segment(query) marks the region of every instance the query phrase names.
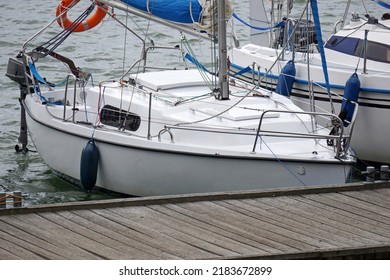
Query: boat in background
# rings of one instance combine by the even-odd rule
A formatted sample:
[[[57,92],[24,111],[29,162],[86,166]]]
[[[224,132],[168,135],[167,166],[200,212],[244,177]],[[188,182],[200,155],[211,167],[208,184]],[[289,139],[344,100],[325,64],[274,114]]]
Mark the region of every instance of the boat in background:
[[[343,17],[335,26],[335,31],[323,46],[326,59],[326,65],[324,65],[319,49],[318,38],[319,34],[315,29],[313,21],[307,20],[305,15],[300,16],[306,20],[295,20],[279,16],[266,26],[274,26],[279,19],[285,23],[284,27],[274,32],[262,33],[263,38],[255,37],[257,41],[262,40],[266,43],[262,45],[252,43],[231,49],[229,55],[231,62],[230,70],[233,76],[272,90],[276,89],[281,73],[285,77],[290,77],[291,97],[295,104],[306,111],[325,110],[341,114],[341,104],[351,100],[358,101],[359,107],[353,138],[351,144],[359,159],[363,160],[386,163],[390,163],[390,146],[388,142],[390,127],[390,87],[390,22],[388,14],[384,14],[381,20],[370,16],[362,17],[357,13],[353,13],[348,25],[344,25],[349,9],[349,0]],[[251,11],[262,10],[263,6],[262,1],[251,1]],[[290,61],[294,61],[295,72],[293,76],[287,72],[285,67]],[[356,88],[351,92],[351,76]],[[290,9],[292,1],[288,1],[287,5]],[[326,127],[331,123],[320,123]],[[323,74],[325,66],[328,72]],[[289,11],[285,12],[288,16]]]
[[[168,69],[148,71],[147,56],[149,51],[159,50],[156,44],[148,46],[144,41],[140,53],[140,59],[117,81],[100,82],[96,87],[91,84],[91,75],[76,67],[71,60],[55,52],[57,46],[72,38],[72,33],[80,24],[89,30],[88,19],[94,19],[93,24],[102,19],[101,9],[129,31],[134,32],[116,17],[108,7],[114,7],[126,13],[144,13],[148,19],[154,11],[154,4],[145,1],[144,11],[130,6],[131,1],[97,1],[75,22],[67,21],[67,14],[78,1],[62,1],[57,10],[56,20],[65,29],[44,44],[25,49],[32,42],[27,42],[18,56],[9,60],[7,76],[21,84],[22,121],[21,132],[22,151],[27,149],[27,126],[32,141],[45,162],[55,173],[90,190],[97,187],[121,193],[139,196],[179,194],[332,184],[347,182],[352,168],[355,163],[355,157],[349,146],[352,130],[344,129],[342,120],[334,114],[306,112],[294,105],[289,98],[230,77],[227,73],[226,24],[231,6],[223,1],[205,1],[208,7],[218,7],[199,11],[201,15],[210,18],[219,17],[213,20],[218,26],[195,22],[195,28],[215,39],[215,30],[218,30],[218,64],[212,72],[200,66],[191,70]],[[60,60],[68,69],[64,87],[58,88],[42,76],[38,61]],[[334,125],[331,131],[317,124],[316,118],[331,118]],[[37,36],[47,31],[52,31],[50,24],[38,32]],[[185,32],[187,22],[179,24],[177,28]],[[195,18],[194,9],[189,9],[190,18]],[[171,26],[177,24],[168,18],[164,18]],[[181,34],[182,44],[187,45],[186,37]],[[179,47],[174,47],[173,51],[185,52]],[[354,116],[350,128],[354,125]],[[193,32],[194,27],[187,29]]]

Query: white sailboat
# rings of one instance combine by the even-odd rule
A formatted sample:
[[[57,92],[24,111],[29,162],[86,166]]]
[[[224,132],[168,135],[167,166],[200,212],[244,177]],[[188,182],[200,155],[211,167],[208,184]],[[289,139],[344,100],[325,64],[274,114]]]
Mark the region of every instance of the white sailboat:
[[[385,14],[382,19],[376,19],[372,17],[365,18],[354,12],[349,24],[344,24],[348,15],[350,1],[348,1],[343,18],[335,26],[335,32],[324,44],[331,98],[330,100],[323,69],[321,55],[317,50],[314,26],[312,22],[299,24],[291,19],[285,19],[286,27],[286,33],[262,32],[266,39],[260,39],[258,31],[254,31],[252,43],[232,49],[229,55],[231,62],[231,70],[233,74],[243,73],[235,77],[254,83],[261,81],[261,86],[271,89],[275,89],[280,75],[288,62],[294,60],[295,70],[294,85],[292,85],[291,96],[294,103],[304,110],[312,110],[309,100],[314,98],[316,107],[331,111],[331,104],[334,104],[334,112],[339,113],[348,80],[355,72],[361,84],[357,96],[359,107],[354,134],[351,144],[356,152],[358,158],[364,160],[388,163],[390,159],[390,147],[387,143],[390,129],[390,124],[387,120],[390,116],[390,91],[389,87],[390,79],[390,23]],[[263,2],[259,0],[251,0],[251,11],[263,10]],[[288,41],[288,30],[292,31],[295,26],[295,31]],[[308,90],[308,84],[312,84],[312,95]],[[267,27],[275,25],[277,20],[273,20]],[[286,5],[286,1],[271,1],[281,3]],[[288,16],[288,11],[283,10],[284,14]],[[249,68],[251,71],[242,71]],[[348,93],[344,100],[349,98]]]
[[[218,27],[219,63],[217,76],[203,69],[144,71],[133,72],[137,63],[118,81],[102,82],[97,86],[90,85],[89,76],[78,69],[70,61],[45,46],[34,47],[31,52],[24,49],[16,59],[10,59],[7,75],[21,84],[22,116],[24,109],[30,138],[47,165],[58,175],[76,183],[80,183],[88,190],[97,187],[121,193],[139,196],[246,190],[269,188],[343,183],[347,181],[355,159],[349,146],[351,134],[343,129],[342,120],[333,114],[304,112],[296,106],[286,97],[231,78],[227,74],[226,40],[225,25],[228,19],[225,15],[230,6],[224,1],[203,1],[209,8],[210,14],[200,4],[202,16],[212,18],[214,11],[219,11],[217,25],[202,24],[196,19],[195,30],[210,25],[213,32]],[[55,57],[66,63],[71,71],[64,88],[52,88],[39,72],[38,61],[47,56]],[[96,9],[102,9],[107,13],[111,13],[108,6],[150,18],[158,9],[145,0],[143,8],[131,6],[131,0],[115,1],[92,2]],[[79,25],[67,22],[64,15],[76,2],[71,2],[64,11],[60,10],[57,18],[68,36]],[[316,123],[316,118],[332,118],[334,125],[333,133]],[[177,29],[193,32],[194,27],[179,23]],[[20,139],[25,150],[27,138],[23,125]],[[192,19],[197,16],[193,14],[194,8],[187,5],[187,11]],[[177,25],[170,20],[168,25]],[[196,1],[186,1],[193,5]]]

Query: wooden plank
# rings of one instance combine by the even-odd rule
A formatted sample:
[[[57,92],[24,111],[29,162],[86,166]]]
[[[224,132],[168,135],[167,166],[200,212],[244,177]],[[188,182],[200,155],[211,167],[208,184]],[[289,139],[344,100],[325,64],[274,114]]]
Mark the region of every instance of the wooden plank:
[[[160,212],[162,206],[155,205],[146,207],[142,210],[143,220],[148,223],[150,227],[171,237],[176,240],[179,240],[187,244],[190,244],[195,247],[208,252],[212,252],[217,255],[234,255],[241,254],[245,247],[239,248],[227,240],[225,239],[225,243],[221,243],[221,241],[216,238],[216,236],[209,232],[193,226],[188,222],[183,222],[171,217],[169,214]],[[121,208],[116,210],[117,213],[121,213],[125,216],[129,216],[129,213],[134,213],[132,208]],[[207,236],[211,235],[213,238],[211,243]]]
[[[377,231],[371,231],[372,227],[366,227],[364,223],[361,224],[361,227],[357,227],[358,223],[358,220],[350,220],[347,216],[343,215],[339,215],[331,214],[325,211],[319,218],[324,219],[328,219],[331,225],[340,227],[342,229],[350,231],[348,232],[353,232],[357,235],[364,237],[368,239],[385,240]],[[334,196],[344,196],[344,192],[339,194],[334,194]],[[321,199],[323,199],[323,196],[321,194],[317,196]],[[297,199],[297,197],[290,197],[293,201]],[[307,201],[303,202],[308,205]],[[305,196],[306,199],[309,196]],[[339,209],[339,213],[342,213]],[[386,237],[387,240],[387,234]]]
[[[287,218],[283,215],[279,215],[275,214],[270,211],[259,208],[256,203],[262,203],[262,199],[258,199],[257,201],[253,200],[230,200],[225,202],[227,207],[231,208],[232,206],[235,207],[239,206],[245,209],[244,214],[249,217],[255,217],[258,219],[266,220],[266,222],[280,228],[280,232],[287,234],[288,238],[292,239],[292,238],[300,240],[303,242],[306,242],[314,246],[324,248],[328,248],[335,247],[335,242],[337,245],[337,241],[329,239],[330,234],[327,231],[326,235],[320,235],[321,232],[317,231],[313,234],[313,229],[316,229],[311,226],[306,226],[301,222],[299,216],[296,220],[289,218]],[[338,240],[339,244],[345,244],[346,240]],[[234,208],[233,211],[243,211],[238,208]],[[224,203],[223,201],[218,203]],[[278,232],[275,232],[276,235]]]
[[[0,260],[19,260],[23,259],[21,258],[16,255],[12,253],[7,250],[3,249],[1,245],[2,240],[0,238]]]
[[[45,218],[63,228],[62,238],[66,238],[67,241],[88,251],[103,259],[126,259],[130,257],[129,255],[124,252],[116,246],[117,244],[111,240],[111,239],[97,233],[89,230],[63,217],[57,213],[45,213],[47,212],[38,214]]]
[[[348,204],[349,205],[356,208],[360,211],[364,210],[364,211],[373,213],[380,219],[384,219],[384,222],[389,222],[390,220],[390,212],[387,208],[376,205],[374,205],[368,202],[358,199],[356,199],[350,196],[346,193],[335,194],[331,193],[333,194],[321,194],[321,196],[328,197],[326,198],[332,199],[340,203]]]
[[[213,220],[211,223],[207,223],[206,218],[200,219],[188,215],[188,212],[183,211],[182,204],[177,205],[169,204],[168,205],[158,206],[157,205],[149,206],[152,209],[170,217],[167,223],[172,223],[175,228],[185,230],[187,234],[190,234],[199,238],[206,242],[212,243],[216,245],[234,252],[234,254],[247,254],[255,251],[259,253],[267,253],[267,251],[254,243],[248,244],[242,240],[244,238],[233,238],[225,233],[225,227],[219,226],[217,231],[215,225],[217,221]],[[223,223],[225,222],[220,220],[218,221]],[[231,255],[231,252],[225,252]]]
[[[265,238],[261,234],[258,230],[254,233],[244,228],[234,225],[228,221],[222,221],[222,220],[209,217],[210,212],[208,208],[202,206],[198,207],[192,203],[182,203],[178,204],[166,205],[164,206],[182,214],[183,216],[178,218],[187,221],[191,219],[191,223],[195,226],[206,229],[212,232],[217,233],[228,238],[249,246],[263,250],[267,253],[277,253],[286,250],[294,249],[293,247]]]
[[[47,221],[35,214],[29,214],[25,215],[16,215],[7,221],[10,224],[25,232],[38,237],[43,240],[47,243],[52,245],[58,248],[58,250],[65,259],[75,258],[73,259],[96,259],[96,256],[84,250],[82,250],[78,247],[70,243],[63,240],[63,231],[55,231],[51,223]],[[0,220],[4,220],[8,217],[0,217]],[[45,227],[41,226],[45,223]]]
[[[144,240],[157,249],[173,254],[181,258],[187,259],[194,258],[211,258],[219,256],[217,252],[213,252],[207,251],[191,243],[186,242],[185,236],[183,239],[180,232],[178,233],[166,226],[157,223],[152,219],[145,217],[144,211],[144,207],[133,207],[129,208],[114,208],[98,210],[96,209],[92,211],[96,212],[98,215],[102,215],[111,219],[119,224],[129,228],[130,229],[143,235]],[[113,215],[113,212],[118,215]]]
[[[370,190],[366,190],[368,191],[359,191],[361,192],[353,191],[342,193],[345,195],[364,202],[370,204],[374,207],[378,207],[386,209],[386,211],[390,212],[390,196],[385,196]]]
[[[76,216],[76,215],[86,220],[80,222],[84,223],[88,221],[92,223],[96,226],[98,226],[93,229],[98,232],[116,240],[123,243],[125,247],[126,245],[138,251],[131,253],[139,259],[178,259],[178,256],[175,255],[155,247],[150,244],[153,238],[150,238],[149,235],[145,238],[145,234],[136,231],[129,227],[126,227],[114,221],[112,217],[116,213],[110,213],[110,216],[104,215],[106,216],[101,215],[89,210],[78,210],[80,211],[68,212],[65,213],[71,213]]]
[[[369,231],[377,232],[383,236],[387,236],[390,231],[390,225],[371,219],[361,216],[360,213],[354,213],[347,211],[340,211],[340,209],[332,207],[327,204],[322,203],[317,201],[316,199],[312,200],[311,196],[299,197],[295,196],[293,199],[309,204],[317,208],[319,212],[323,212],[328,213],[339,220],[354,226],[361,227]]]
[[[369,211],[360,207],[358,206],[360,205],[351,205],[350,203],[346,203],[344,199],[338,199],[337,197],[330,195],[320,194],[316,196],[309,196],[310,198],[311,199],[321,203],[329,205],[329,206],[339,210],[342,211],[353,213],[359,213],[359,216],[367,218],[380,223],[390,224],[390,219],[384,216],[380,215],[374,211]]]
[[[277,224],[281,227],[305,235],[309,235],[314,238],[320,242],[325,242],[329,244],[329,246],[346,246],[355,244],[357,242],[353,242],[348,238],[344,237],[329,231],[313,226],[301,221],[300,219],[295,220],[285,216],[286,215],[277,215],[270,211],[265,210],[260,207],[256,204],[247,203],[246,201],[238,200],[230,200],[226,201],[215,202],[229,208],[233,211],[238,211],[248,216],[261,217],[265,218],[269,223],[273,223]],[[261,199],[259,199],[258,203],[261,203]]]
[[[296,210],[293,203],[285,201],[283,201],[278,198],[274,204],[267,201],[269,200],[262,199],[260,200],[256,199],[247,201],[248,204],[255,206],[263,210],[277,215],[282,216],[296,223],[303,224],[307,227],[310,227],[306,234],[312,234],[312,230],[314,229],[322,234],[319,240],[327,240],[331,236],[340,242],[345,242],[345,246],[353,246],[359,244],[364,245],[360,238],[348,232],[343,231],[336,227],[331,226],[324,222],[318,219],[317,216],[323,213],[311,213],[312,210],[305,209],[305,205],[300,205],[302,208],[301,212]]]
[[[0,237],[0,260],[12,260],[21,259],[36,260],[40,260],[44,259],[40,256],[31,252],[31,251],[25,249],[25,248],[21,247],[19,243],[18,244],[12,243],[12,242],[2,238],[1,234]],[[13,238],[8,238],[11,239]]]
[[[345,223],[335,220],[333,216],[326,216],[326,213],[314,213],[309,210],[302,207],[298,207],[298,204],[294,207],[290,207],[291,204],[293,204],[293,200],[289,197],[281,197],[277,200],[286,202],[286,204],[276,204],[276,201],[265,197],[262,201],[270,205],[283,209],[287,212],[296,214],[302,216],[302,218],[315,220],[321,223],[319,226],[326,225],[334,228],[339,229],[341,234],[347,234],[355,240],[359,242],[363,242],[367,245],[371,245],[373,241],[372,240],[387,242],[388,239],[382,236],[375,233],[371,233],[360,229],[353,226],[346,225]],[[300,206],[308,204],[302,203]],[[322,197],[321,193],[318,195]]]
[[[278,215],[284,216],[289,219],[296,221],[296,222],[305,224],[314,228],[314,227],[323,231],[332,233],[332,234],[341,236],[350,240],[347,244],[356,245],[364,245],[368,240],[363,240],[352,231],[346,231],[339,227],[330,224],[331,221],[328,221],[321,218],[321,213],[312,213],[310,210],[306,209],[304,205],[299,205],[303,209],[299,209],[297,204],[294,208],[294,204],[290,201],[286,201],[285,197],[281,197],[277,200],[273,201],[267,198],[262,199],[260,204],[256,199],[248,202],[259,207],[266,209],[271,212]],[[325,240],[326,236],[323,237]],[[349,242],[354,242],[352,244]]]
[[[360,192],[367,195],[371,197],[374,197],[378,199],[382,200],[382,205],[387,205],[390,198],[390,189],[369,189],[369,190],[351,191],[352,193],[356,192]],[[387,191],[385,192],[381,192],[382,190]]]
[[[387,197],[390,197],[390,187],[385,187],[387,188],[380,188],[376,189],[378,188],[369,189],[372,191],[381,194],[379,195],[383,195]]]
[[[86,218],[69,211],[64,211],[57,213],[62,217],[67,219],[78,225],[79,227],[84,229],[90,233],[89,236],[97,235],[95,241],[101,242],[115,250],[116,250],[125,254],[130,258],[145,259],[157,259],[158,257],[147,252],[134,247],[134,240],[129,239],[125,236],[119,233],[108,228],[102,226],[98,224],[94,220],[86,219]],[[74,212],[90,217],[87,212],[92,212],[89,210],[80,210]]]
[[[1,223],[0,239],[7,241],[15,246],[19,246],[20,250],[32,252],[32,254],[27,254],[25,258],[38,259],[55,259],[59,260],[64,259],[59,251],[57,247],[47,243],[43,240],[20,230],[9,225],[5,223]]]
[[[221,206],[214,203],[214,207],[209,210],[212,217],[216,220],[220,220],[223,216],[227,219],[229,223],[241,228],[246,231],[258,234],[263,238],[287,245],[297,250],[308,250],[318,248],[318,241],[307,236],[297,234],[284,228],[280,227],[280,225],[276,225],[262,221],[263,217],[252,218],[248,216],[242,215],[237,216],[237,212]],[[205,207],[211,207],[212,202],[202,202],[201,205]],[[327,247],[330,245],[325,243],[322,245]]]

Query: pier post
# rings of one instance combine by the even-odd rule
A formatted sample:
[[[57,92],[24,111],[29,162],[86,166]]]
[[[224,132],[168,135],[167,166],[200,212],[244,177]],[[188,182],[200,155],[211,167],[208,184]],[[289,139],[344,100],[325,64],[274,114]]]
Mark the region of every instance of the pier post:
[[[21,207],[22,205],[22,192],[18,191],[14,191],[13,194],[13,206],[16,207]]]
[[[382,165],[380,169],[380,180],[387,181],[389,180],[389,166],[387,165]]]
[[[375,167],[371,166],[367,166],[365,174],[366,174],[366,182],[375,182]]]
[[[7,196],[5,192],[0,192],[0,209],[5,208],[6,208],[6,202]]]

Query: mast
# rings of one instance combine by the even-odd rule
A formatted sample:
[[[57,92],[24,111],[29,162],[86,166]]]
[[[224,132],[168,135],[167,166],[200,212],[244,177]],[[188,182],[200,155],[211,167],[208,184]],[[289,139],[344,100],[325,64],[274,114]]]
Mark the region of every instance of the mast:
[[[217,0],[218,28],[218,45],[219,59],[218,63],[219,63],[218,67],[219,71],[218,73],[220,94],[219,95],[219,99],[224,100],[229,99],[229,87],[227,73],[227,52],[226,33],[227,35],[226,28],[226,5],[225,0]]]

